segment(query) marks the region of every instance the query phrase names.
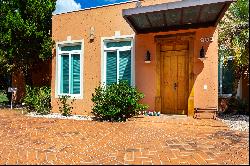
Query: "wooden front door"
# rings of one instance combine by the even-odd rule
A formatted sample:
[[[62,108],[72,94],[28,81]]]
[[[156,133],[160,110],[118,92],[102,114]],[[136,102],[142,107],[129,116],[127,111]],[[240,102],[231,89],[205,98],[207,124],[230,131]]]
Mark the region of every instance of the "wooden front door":
[[[188,43],[184,42],[170,42],[172,43],[168,43],[162,44],[160,49],[161,55],[161,87],[162,107],[162,113],[169,114],[187,114],[188,89]]]

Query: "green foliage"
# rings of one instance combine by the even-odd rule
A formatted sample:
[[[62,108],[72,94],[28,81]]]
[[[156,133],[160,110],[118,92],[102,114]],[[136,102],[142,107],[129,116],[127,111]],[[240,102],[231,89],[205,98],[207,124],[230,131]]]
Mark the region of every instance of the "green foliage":
[[[39,62],[39,61],[48,59],[52,57],[51,51],[53,46],[53,42],[51,37],[52,21],[52,13],[55,9],[56,0],[0,0],[0,39],[0,64],[1,68],[0,72],[6,73],[6,72],[10,73],[13,71],[22,71],[27,74],[29,68]]]
[[[7,103],[9,101],[6,94],[5,93],[0,91],[0,104],[3,103]]]
[[[225,15],[219,24],[219,57],[223,57],[225,66],[229,58],[233,57],[233,69],[235,77],[233,94],[235,97],[238,83],[241,77],[248,76],[243,73],[248,73],[249,61],[249,0],[237,0],[236,2],[232,3]]]
[[[130,86],[127,82],[123,81],[122,81],[117,84],[112,84],[105,87],[106,86],[100,86],[95,89],[95,94],[92,94],[92,101],[94,102],[94,106],[92,112],[96,117],[102,120],[119,121],[123,121],[132,116],[136,115],[140,112],[138,111],[144,110],[148,108],[148,106],[141,104],[139,104],[139,100],[143,98],[144,94],[139,92],[136,88]]]
[[[59,110],[62,114],[64,116],[70,116],[72,113],[73,106],[72,108],[71,104],[72,106],[75,100],[74,98],[70,103],[69,105],[68,99],[71,97],[67,95],[61,95],[63,96],[59,96],[59,101],[61,105],[60,107],[59,105]]]
[[[235,97],[233,96],[227,99],[226,100],[226,108],[224,113],[229,114],[227,113],[242,114],[248,114],[249,116],[248,105],[249,103],[245,100],[243,100],[238,97]]]
[[[233,68],[234,68],[232,61],[233,60],[231,60],[227,62],[227,64],[222,66],[222,86],[223,84],[222,89],[222,93],[225,94],[232,94],[233,90],[233,86],[232,85],[234,84],[232,84],[234,80],[235,76],[234,77],[234,72]]]
[[[24,102],[28,109],[28,110],[37,112],[39,114],[43,114],[41,115],[48,114],[49,114],[51,110],[51,90],[50,88],[45,86],[43,87],[35,87],[33,88],[27,85],[26,88],[26,94],[24,98]]]

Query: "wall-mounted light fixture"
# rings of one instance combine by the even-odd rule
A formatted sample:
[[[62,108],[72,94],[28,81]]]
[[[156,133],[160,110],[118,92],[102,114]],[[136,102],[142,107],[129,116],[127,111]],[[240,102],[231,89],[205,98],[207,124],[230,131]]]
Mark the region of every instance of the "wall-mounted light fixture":
[[[151,56],[149,51],[147,51],[145,58],[145,63],[150,63],[151,61]]]
[[[208,57],[205,57],[205,51],[202,45],[202,48],[200,50],[200,54],[198,60],[199,58],[202,62],[203,61]]]

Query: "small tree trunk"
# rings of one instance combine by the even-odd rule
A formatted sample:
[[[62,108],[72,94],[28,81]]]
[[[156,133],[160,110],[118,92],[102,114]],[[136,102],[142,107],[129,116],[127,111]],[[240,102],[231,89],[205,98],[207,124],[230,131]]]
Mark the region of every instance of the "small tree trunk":
[[[33,87],[32,74],[32,68],[31,67],[29,68],[28,66],[24,72],[25,84],[30,86]]]

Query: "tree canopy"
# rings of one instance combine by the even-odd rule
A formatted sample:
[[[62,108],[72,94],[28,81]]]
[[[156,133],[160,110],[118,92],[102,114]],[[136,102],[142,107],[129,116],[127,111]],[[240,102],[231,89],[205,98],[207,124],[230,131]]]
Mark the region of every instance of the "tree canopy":
[[[52,13],[55,9],[56,0],[0,0],[0,64],[1,68],[0,72],[5,73],[10,73],[19,70],[24,72],[28,70],[32,65],[39,61],[48,59],[52,57],[52,52],[53,42],[51,37],[52,23]]]
[[[249,64],[249,0],[238,0],[231,4],[228,10],[223,18],[219,24],[219,53],[220,57],[223,57],[225,63],[229,58],[233,58],[233,69],[234,73],[231,73],[235,76],[234,85],[234,94],[236,91],[239,79],[245,76],[249,76],[248,72]]]

